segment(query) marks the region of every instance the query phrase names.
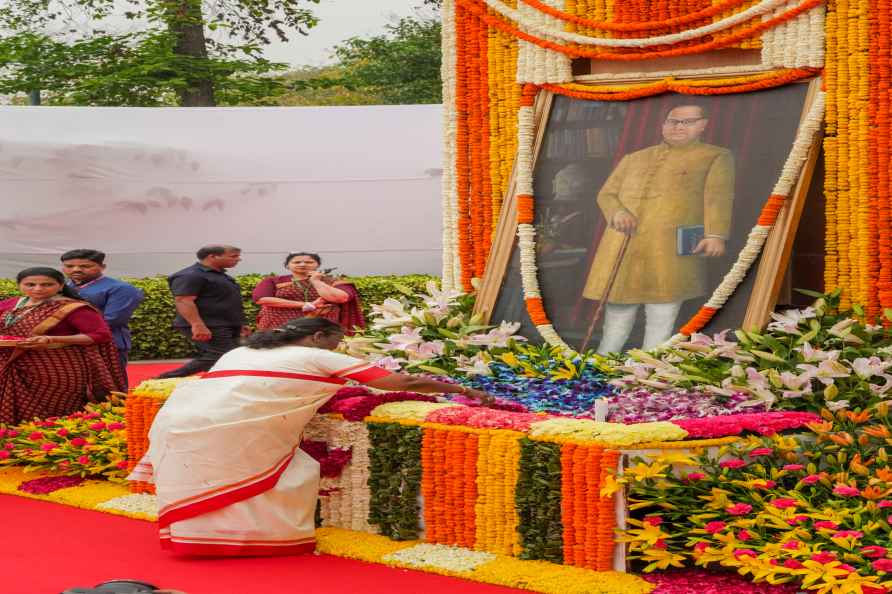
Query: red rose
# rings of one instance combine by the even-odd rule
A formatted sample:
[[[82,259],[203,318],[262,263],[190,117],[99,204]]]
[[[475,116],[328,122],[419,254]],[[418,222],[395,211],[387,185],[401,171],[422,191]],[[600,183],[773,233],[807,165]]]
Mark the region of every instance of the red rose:
[[[736,516],[745,515],[752,511],[752,506],[748,504],[743,503],[739,503],[730,506],[725,509],[726,513]]]
[[[730,459],[720,462],[720,467],[730,469],[738,469],[746,466],[747,464],[744,460],[733,458],[735,459]]]
[[[771,448],[757,448],[749,452],[749,455],[752,457],[771,456],[775,451]]]
[[[711,534],[715,534],[722,531],[726,526],[725,522],[719,521],[712,521],[707,523],[704,528],[706,532]]]
[[[876,545],[871,545],[860,548],[860,550],[863,555],[868,558],[880,558],[885,557],[887,553],[887,549],[884,547]]]

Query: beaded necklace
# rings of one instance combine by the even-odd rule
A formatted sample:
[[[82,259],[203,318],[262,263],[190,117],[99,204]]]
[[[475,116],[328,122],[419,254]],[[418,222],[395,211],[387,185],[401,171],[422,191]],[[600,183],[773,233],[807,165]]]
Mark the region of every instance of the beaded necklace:
[[[25,305],[29,298],[27,297],[21,297],[17,302],[13,309],[7,312],[4,316],[4,327],[9,328],[22,319],[36,308],[49,302],[49,300],[37,304]],[[16,315],[17,311],[21,312],[17,315]]]

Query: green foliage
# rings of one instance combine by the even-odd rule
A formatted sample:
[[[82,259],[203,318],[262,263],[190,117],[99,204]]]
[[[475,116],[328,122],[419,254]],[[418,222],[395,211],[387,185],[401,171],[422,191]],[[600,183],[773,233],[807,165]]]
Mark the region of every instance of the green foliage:
[[[413,540],[419,536],[419,513],[418,498],[422,476],[421,457],[422,435],[421,428],[394,424],[368,423],[370,444],[369,457],[369,476],[368,483],[371,494],[369,509],[369,523],[377,525],[381,534],[395,540]]]
[[[146,292],[146,299],[135,312],[130,324],[133,340],[132,360],[151,359],[172,359],[189,357],[192,353],[192,347],[186,339],[171,327],[175,314],[174,299],[163,276],[139,279],[124,279]],[[422,291],[426,282],[434,278],[426,275],[409,275],[405,276],[369,276],[349,279],[356,286],[362,300],[364,314],[368,315],[372,304],[380,303],[408,288],[413,291]],[[241,288],[245,309],[249,322],[253,324],[259,307],[251,300],[251,292],[264,276],[257,274],[236,276]],[[19,294],[15,282],[9,279],[0,279],[0,299]]]
[[[275,96],[288,89],[281,80],[268,76],[287,67],[263,58],[263,47],[271,42],[272,35],[284,41],[292,30],[304,35],[317,21],[305,5],[319,0],[237,0],[213,5],[213,19],[201,11],[208,9],[195,0],[155,0],[121,3],[111,0],[18,0],[0,8],[0,94],[18,95],[36,90],[43,91],[48,104],[145,106],[239,104]],[[112,22],[133,21],[127,32],[110,32],[103,29]],[[60,25],[67,29],[65,36],[36,33],[40,29],[60,31]],[[208,38],[205,32],[224,31],[225,42]],[[90,30],[77,34],[85,26]]]
[[[519,476],[515,493],[515,498],[518,515],[518,530],[523,548],[520,558],[525,559],[547,560],[556,563],[563,563],[563,529],[561,520],[561,448],[559,444],[531,440],[523,437],[520,441],[521,451],[519,465]]]
[[[368,38],[351,38],[335,48],[335,54],[345,69],[345,81],[349,87],[366,89],[380,95],[387,104],[421,104],[442,102],[442,88],[440,76],[441,52],[441,25],[438,19],[406,17],[387,27],[387,31],[384,35]]]
[[[290,73],[284,77],[284,82],[291,90],[275,97],[258,101],[263,104],[292,105],[439,104],[442,100],[442,85],[440,75],[441,49],[441,24],[436,16],[420,14],[418,16],[406,17],[387,26],[384,34],[368,38],[352,37],[333,49],[338,63],[332,66],[316,69],[309,68]],[[437,2],[425,2],[433,6],[438,6]]]

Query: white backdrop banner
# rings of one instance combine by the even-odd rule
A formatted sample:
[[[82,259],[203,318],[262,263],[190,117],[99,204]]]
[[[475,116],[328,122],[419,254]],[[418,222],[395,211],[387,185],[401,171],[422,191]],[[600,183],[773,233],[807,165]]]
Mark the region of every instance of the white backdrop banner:
[[[56,264],[61,253],[72,248],[92,248],[108,252],[109,274],[124,276],[167,274],[193,263],[195,249],[207,243],[229,243],[244,249],[243,263],[233,273],[281,271],[284,255],[290,251],[319,252],[324,265],[349,275],[438,273],[441,265],[440,220],[441,106],[410,106],[257,108],[112,108],[0,107],[0,277],[10,277],[26,266]]]

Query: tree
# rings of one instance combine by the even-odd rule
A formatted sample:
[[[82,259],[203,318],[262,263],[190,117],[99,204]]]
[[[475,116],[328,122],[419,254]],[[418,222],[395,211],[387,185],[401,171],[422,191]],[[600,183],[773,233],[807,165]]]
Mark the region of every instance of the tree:
[[[408,104],[441,103],[442,97],[440,72],[441,54],[441,26],[437,15],[421,15],[403,18],[387,26],[384,34],[368,38],[353,37],[335,47],[336,64],[318,72],[304,71],[297,76],[292,73],[288,84],[292,90],[271,102],[279,104],[314,104],[302,102],[310,97],[326,101],[318,104]],[[436,4],[439,0],[426,0],[426,4]]]
[[[291,33],[306,34],[317,21],[306,5],[320,0],[200,0],[16,0],[0,8],[0,30],[7,33],[0,44],[0,92],[45,89],[50,91],[51,102],[106,105],[144,105],[169,104],[173,98],[183,107],[247,101],[285,90],[276,79],[263,79],[266,74],[286,68],[264,59],[261,52],[274,36],[286,42]],[[131,21],[134,31],[109,34],[105,29],[113,16]],[[79,30],[74,15],[79,15],[91,25]],[[211,38],[218,31],[221,39]]]
[[[41,89],[51,89],[46,96],[46,103],[61,105],[136,106],[155,106],[176,105],[181,94],[194,92],[189,87],[196,72],[203,72],[214,84],[215,103],[238,104],[284,91],[282,82],[263,74],[281,71],[285,67],[262,59],[249,61],[212,57],[202,60],[176,55],[172,38],[162,30],[126,35],[99,35],[90,39],[64,43],[43,35],[23,33],[0,40],[0,94],[13,95]]]

